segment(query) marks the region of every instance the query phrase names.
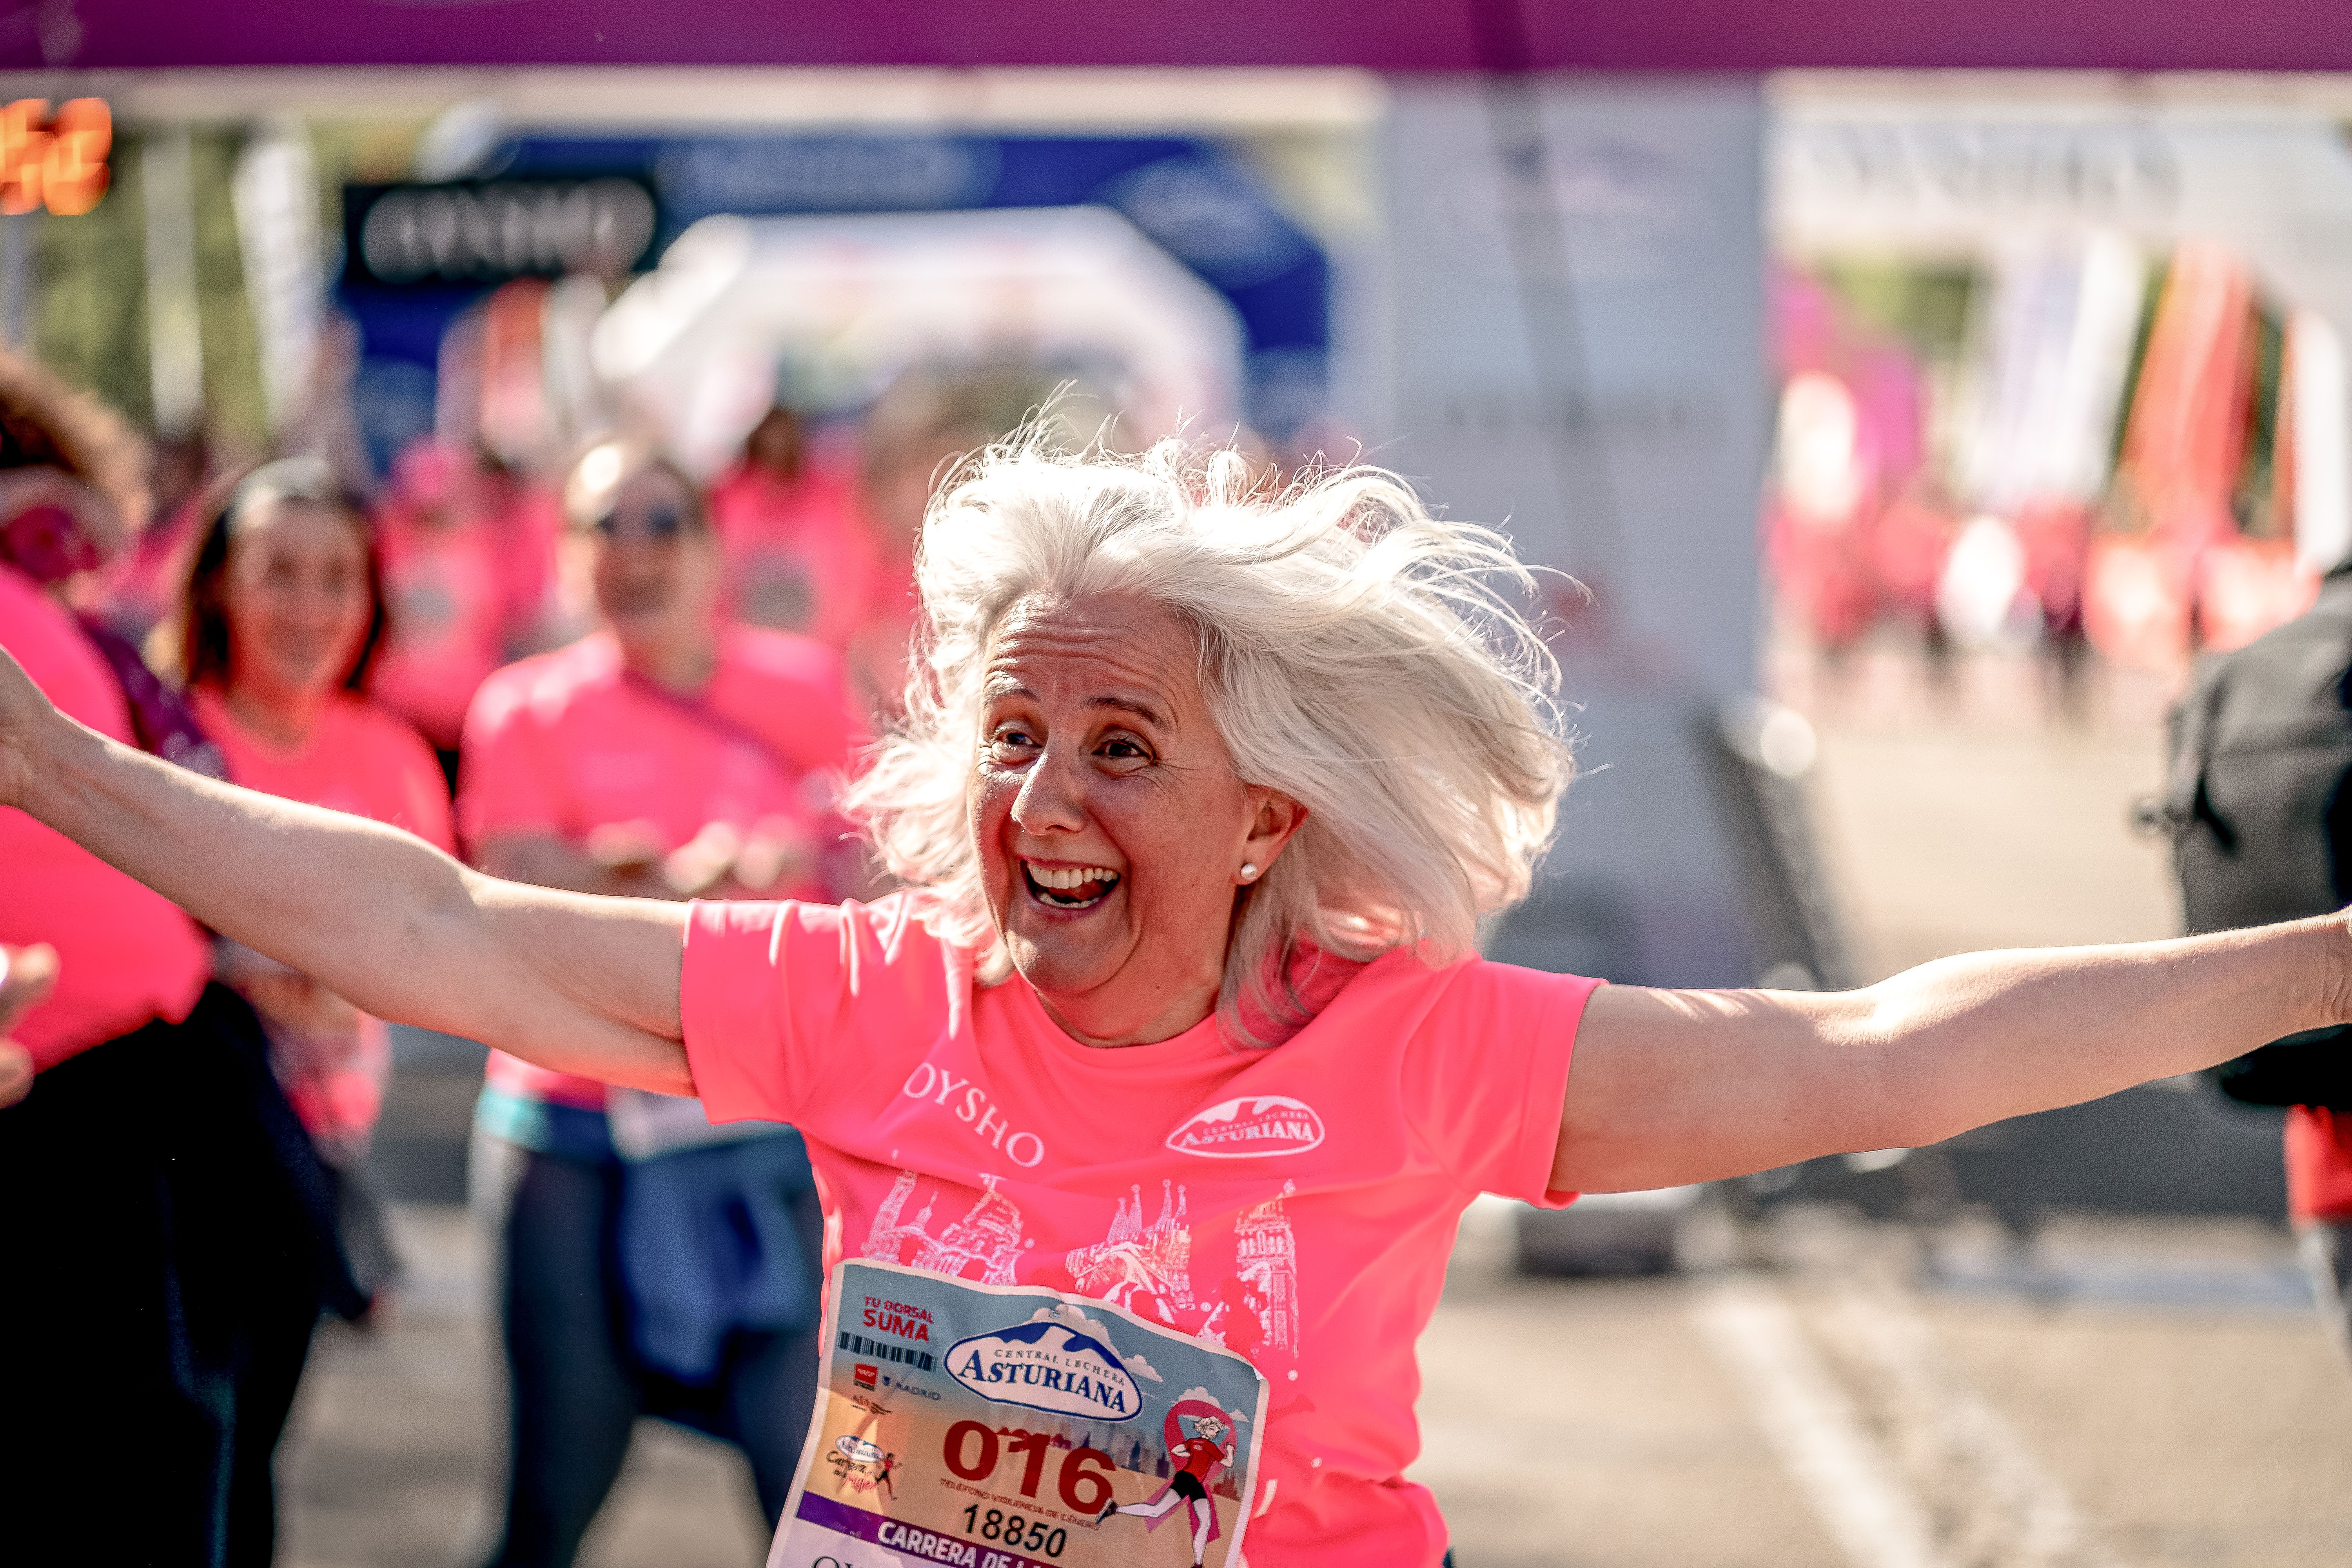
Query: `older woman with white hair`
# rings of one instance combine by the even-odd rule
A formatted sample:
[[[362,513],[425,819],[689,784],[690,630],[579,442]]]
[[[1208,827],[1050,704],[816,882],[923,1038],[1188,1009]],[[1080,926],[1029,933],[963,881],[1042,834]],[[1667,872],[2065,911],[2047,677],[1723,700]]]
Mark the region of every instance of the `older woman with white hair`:
[[[1352,469],[1258,495],[1231,455],[1192,469],[1168,450],[1130,461],[1052,456],[1031,445],[985,454],[933,503],[920,550],[924,632],[904,721],[855,792],[875,845],[908,889],[869,904],[675,904],[590,897],[491,880],[394,831],[191,777],[73,724],[0,661],[0,802],[20,805],[236,938],[317,977],[371,1013],[472,1036],[551,1068],[703,1099],[715,1114],[787,1120],[803,1129],[828,1197],[830,1252],[1093,1298],[1248,1358],[1265,1383],[1252,1495],[1234,1500],[1256,1568],[1332,1561],[1435,1564],[1446,1533],[1429,1494],[1402,1478],[1415,1453],[1413,1343],[1438,1297],[1458,1214],[1481,1190],[1557,1206],[1576,1194],[1699,1182],[1837,1152],[1929,1143],[1975,1125],[2203,1067],[2287,1033],[2352,1019],[2352,938],[2340,917],[2169,942],[1949,958],[1847,994],[1657,991],[1517,969],[1475,955],[1477,922],[1524,895],[1570,772],[1541,643],[1493,586],[1521,574],[1498,536],[1431,517],[1395,479]]]

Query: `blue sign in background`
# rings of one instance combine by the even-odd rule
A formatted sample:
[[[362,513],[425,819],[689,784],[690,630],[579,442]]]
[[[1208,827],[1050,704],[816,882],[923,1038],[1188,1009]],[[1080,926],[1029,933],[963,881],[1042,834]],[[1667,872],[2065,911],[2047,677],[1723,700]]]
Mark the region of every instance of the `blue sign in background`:
[[[1261,432],[1279,440],[1324,409],[1330,344],[1330,264],[1321,247],[1278,208],[1252,172],[1214,143],[1189,138],[891,135],[670,138],[525,135],[497,151],[473,182],[620,176],[646,182],[656,195],[657,222],[651,258],[693,222],[719,213],[762,216],[966,210],[1100,205],[1118,210],[1232,305],[1244,335],[1244,416]],[[430,427],[430,390],[441,337],[451,321],[495,284],[383,286],[348,261],[339,297],[363,333],[360,417],[380,463],[404,440]]]

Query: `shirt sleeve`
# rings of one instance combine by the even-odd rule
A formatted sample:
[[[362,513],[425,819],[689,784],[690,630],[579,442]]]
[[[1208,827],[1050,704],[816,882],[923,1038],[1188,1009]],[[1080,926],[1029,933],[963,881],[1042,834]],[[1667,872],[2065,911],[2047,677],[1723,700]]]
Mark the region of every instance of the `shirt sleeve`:
[[[799,689],[793,706],[797,718],[791,735],[791,759],[806,772],[834,771],[849,767],[856,750],[867,737],[840,657],[828,648],[812,647],[793,684]]]
[[[457,854],[451,803],[446,791],[446,780],[437,763],[428,752],[409,773],[407,784],[407,805],[416,824],[416,835],[446,853]]]
[[[466,718],[456,826],[469,852],[478,854],[483,840],[495,834],[562,832],[562,770],[553,763],[543,724],[528,701],[528,688],[519,681],[494,676],[477,694]]]
[[[1408,1046],[1402,1068],[1407,1104],[1417,1110],[1417,1131],[1443,1166],[1468,1187],[1549,1207],[1565,1207],[1577,1194],[1550,1189],[1570,1061],[1585,1004],[1601,981],[1475,960],[1461,965]]]
[[[101,655],[64,607],[27,577],[0,563],[0,646],[16,658],[31,679],[62,712],[121,742],[134,743],[127,700]]]
[[[887,1067],[892,1042],[929,1043],[948,1022],[949,983],[944,951],[896,896],[872,905],[696,901],[691,905],[681,973],[680,1007],[684,1041],[698,1095],[712,1121],[758,1119],[805,1123],[822,1116],[828,1087],[842,1072]]]
[[[415,728],[387,710],[379,710],[377,716],[383,721],[386,756],[395,774],[398,797],[398,823],[435,847],[452,854],[457,852],[450,802],[446,778],[433,752]]]
[[[867,737],[867,726],[858,708],[844,659],[834,650],[798,634],[740,626],[730,627],[728,647],[735,658],[723,665],[709,698],[713,707],[760,736],[779,758],[799,773],[825,773],[849,767],[856,750]]]

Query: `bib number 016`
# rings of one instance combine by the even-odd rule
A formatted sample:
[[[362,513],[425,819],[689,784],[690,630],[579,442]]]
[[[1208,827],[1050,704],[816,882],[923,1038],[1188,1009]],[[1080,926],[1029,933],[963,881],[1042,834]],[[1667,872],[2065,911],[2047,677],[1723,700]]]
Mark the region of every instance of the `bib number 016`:
[[[993,1427],[966,1419],[951,1426],[945,1434],[943,1459],[950,1471],[970,1483],[992,1479],[1002,1459],[1016,1457],[1023,1461],[1015,1488],[1023,1498],[1039,1496],[1052,1439],[1045,1433],[1024,1433],[1006,1443]],[[1093,1447],[1072,1447],[1062,1456],[1055,1479],[1059,1501],[1077,1515],[1089,1518],[1099,1512],[1113,1494],[1109,1477],[1117,1468],[1109,1455]],[[972,1504],[966,1509],[966,1534],[1058,1558],[1066,1542],[1066,1530],[1042,1521]]]

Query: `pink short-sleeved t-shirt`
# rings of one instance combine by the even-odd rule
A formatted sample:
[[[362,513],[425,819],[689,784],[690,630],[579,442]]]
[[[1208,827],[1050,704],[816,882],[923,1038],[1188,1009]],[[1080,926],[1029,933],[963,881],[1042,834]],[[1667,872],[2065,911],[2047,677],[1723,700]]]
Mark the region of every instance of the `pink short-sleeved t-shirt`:
[[[976,986],[971,953],[939,941],[900,895],[870,905],[696,904],[683,959],[681,1014],[697,1089],[712,1118],[791,1121],[806,1137],[826,1204],[828,1255],[877,1258],[993,1283],[1035,1285],[1098,1298],[1248,1355],[1269,1382],[1268,1422],[1248,1548],[1254,1568],[1339,1562],[1434,1565],[1447,1539],[1432,1497],[1402,1475],[1417,1454],[1415,1341],[1438,1300],[1462,1208],[1481,1190],[1556,1206],[1570,1195],[1548,1192],[1575,1031],[1595,982],[1468,959],[1439,969],[1401,952],[1352,970],[1310,1022],[1272,1049],[1233,1046],[1213,1019],[1163,1043],[1112,1049],[1085,1047],[1054,1025],[1024,982]]]
[[[309,738],[299,747],[287,748],[247,728],[219,692],[201,686],[193,692],[194,706],[206,733],[221,749],[233,783],[281,797],[327,807],[398,826],[448,852],[456,848],[445,777],[432,751],[414,727],[390,710],[358,694],[339,694],[323,708]]]
[[[723,627],[716,669],[704,692],[690,700],[666,693],[626,672],[617,642],[604,632],[500,669],[484,683],[467,717],[457,813],[461,837],[474,849],[499,834],[546,834],[576,845],[603,828],[633,828],[646,835],[660,854],[680,847],[715,820],[746,832],[776,818],[814,830],[830,802],[830,773],[846,766],[862,731],[854,716],[839,656],[805,637],[763,628]],[[604,1085],[593,1079],[559,1074],[493,1051],[488,1081],[506,1092],[593,1109],[604,1104]],[[814,881],[776,889],[788,897],[815,892]]]
[[[837,475],[814,470],[796,481],[782,481],[761,470],[740,467],[712,486],[709,506],[728,563],[727,606],[730,615],[748,623],[795,631],[839,650],[865,623],[879,556],[849,484]]]
[[[18,810],[0,808],[0,941],[12,946],[47,942],[58,951],[61,970],[51,1000],[29,1013],[13,1032],[42,1068],[158,1017],[177,1022],[192,1008],[211,971],[210,952],[196,926],[178,908]],[[134,745],[127,702],[108,665],[68,612],[25,575],[0,564],[0,640],[50,700],[68,715],[117,741]]]
[[[327,703],[302,745],[288,748],[247,728],[217,690],[200,687],[193,692],[194,707],[207,735],[220,747],[233,783],[270,795],[360,816],[402,828],[447,852],[455,848],[445,776],[434,753],[415,728],[387,708],[359,695],[341,692]],[[287,1080],[288,1096],[313,1134],[363,1139],[378,1121],[391,1069],[390,1033],[381,1021],[362,1015],[354,1056],[336,1069]]]

